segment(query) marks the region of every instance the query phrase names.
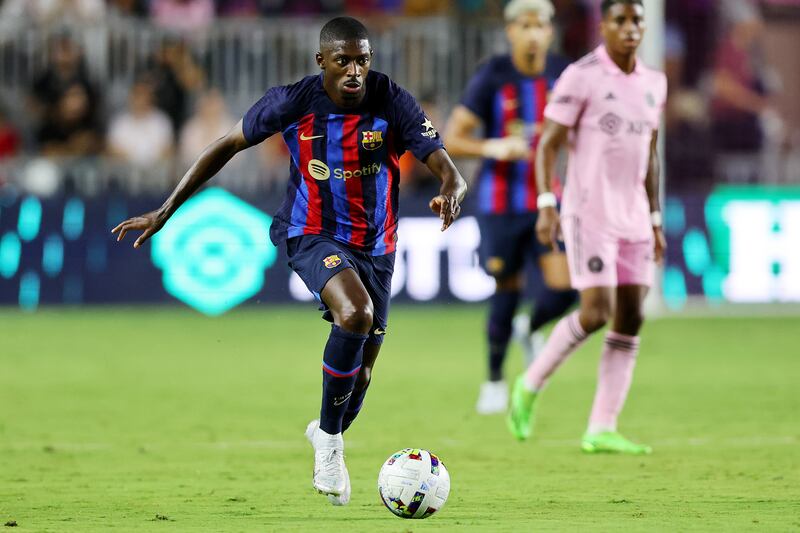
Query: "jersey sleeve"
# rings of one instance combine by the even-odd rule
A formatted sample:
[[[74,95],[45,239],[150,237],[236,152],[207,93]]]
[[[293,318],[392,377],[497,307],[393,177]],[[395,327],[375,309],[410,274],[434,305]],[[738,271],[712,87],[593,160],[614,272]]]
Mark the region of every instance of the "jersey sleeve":
[[[392,116],[394,120],[393,128],[397,133],[403,151],[410,150],[418,160],[422,161],[433,152],[444,147],[439,133],[411,94],[404,89],[392,83],[391,88]]]
[[[251,145],[257,144],[274,134],[282,130],[282,117],[286,115],[289,109],[290,102],[288,86],[270,88],[245,114],[243,118],[243,132],[246,139]]]
[[[490,121],[492,101],[492,77],[489,71],[490,64],[487,64],[480,68],[470,80],[462,96],[460,103],[478,117],[486,124]]]
[[[565,126],[574,127],[587,102],[588,96],[588,87],[579,69],[572,64],[565,70],[556,83],[549,102],[546,107],[544,114],[546,118]]]

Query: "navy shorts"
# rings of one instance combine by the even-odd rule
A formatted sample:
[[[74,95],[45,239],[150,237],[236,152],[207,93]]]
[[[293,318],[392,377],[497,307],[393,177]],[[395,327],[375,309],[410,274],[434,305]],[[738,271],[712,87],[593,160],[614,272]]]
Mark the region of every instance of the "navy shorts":
[[[295,271],[321,304],[320,310],[325,311],[323,318],[332,322],[333,318],[328,308],[321,300],[321,293],[328,281],[336,274],[347,268],[352,268],[358,275],[373,302],[373,323],[367,342],[381,345],[388,325],[388,316],[391,293],[391,282],[394,268],[395,252],[377,257],[355,250],[331,238],[317,235],[307,235],[286,240],[289,266]]]
[[[541,244],[536,237],[535,227],[537,219],[537,213],[496,215],[481,215],[478,219],[481,237],[479,252],[481,264],[487,274],[499,279],[513,275],[521,271],[524,267],[526,257],[534,259],[534,266],[538,269],[538,259],[541,254],[550,251],[549,247]]]

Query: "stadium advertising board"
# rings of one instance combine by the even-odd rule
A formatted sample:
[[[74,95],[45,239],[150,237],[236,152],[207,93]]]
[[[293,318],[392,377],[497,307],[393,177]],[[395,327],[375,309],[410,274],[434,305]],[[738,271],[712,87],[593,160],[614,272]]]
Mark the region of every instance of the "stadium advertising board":
[[[130,214],[148,209],[155,201],[108,196],[91,198],[67,197],[41,199],[34,196],[5,194],[0,203],[0,304],[15,305],[32,311],[42,305],[164,303],[177,300],[201,312],[216,316],[244,303],[311,301],[312,295],[286,265],[284,251],[275,248],[266,237],[274,205],[262,199],[244,199],[218,188],[209,188],[188,202],[146,248],[136,252],[129,243],[116,244],[108,229]],[[666,229],[670,245],[663,280],[664,302],[679,310],[690,296],[704,296],[712,302],[800,302],[800,249],[791,244],[800,242],[800,188],[720,187],[707,196],[668,197],[665,209]],[[408,215],[400,220],[398,256],[393,281],[393,296],[400,301],[481,301],[491,294],[494,282],[478,267],[477,250],[480,239],[476,218],[466,215],[445,232],[439,232],[440,220],[416,210],[427,203],[427,198],[405,197],[403,206]]]

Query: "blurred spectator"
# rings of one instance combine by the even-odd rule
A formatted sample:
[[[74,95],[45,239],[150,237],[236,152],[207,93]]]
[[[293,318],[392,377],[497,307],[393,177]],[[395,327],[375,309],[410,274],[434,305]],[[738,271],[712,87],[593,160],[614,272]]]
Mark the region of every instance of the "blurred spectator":
[[[198,99],[195,115],[189,119],[181,131],[179,145],[179,152],[182,165],[187,167],[195,160],[205,147],[226,134],[236,123],[235,119],[228,111],[221,93],[217,90],[210,90]]]
[[[6,19],[15,18],[23,18],[37,24],[49,24],[53,23],[62,24],[96,22],[104,17],[106,8],[104,0],[5,0],[0,11],[0,18]]]
[[[405,0],[404,11],[406,15],[413,16],[432,16],[446,14],[449,10],[451,6],[451,2],[448,0]]]
[[[108,0],[109,5],[109,9],[119,15],[136,17],[141,18],[146,17],[149,13],[149,9],[148,0]]]
[[[215,15],[215,8],[213,0],[150,0],[150,13],[153,20],[158,26],[168,29],[186,33],[207,28],[213,20]]]
[[[189,49],[184,42],[172,38],[163,43],[162,47],[155,53],[150,66],[147,71],[147,77],[153,82],[156,99],[156,105],[169,116],[173,127],[173,132],[177,134],[186,118],[188,103],[192,95],[203,86],[205,78],[202,70],[193,58]]]
[[[79,83],[75,83],[66,89],[50,109],[37,133],[37,141],[41,151],[45,156],[66,157],[76,157],[97,154],[101,147],[101,128],[92,109],[90,98],[84,86]]]
[[[258,0],[216,0],[215,3],[217,15],[222,17],[235,16],[251,16],[258,15]]]
[[[585,3],[572,0],[555,0],[554,4],[556,11],[554,23],[560,29],[561,41],[560,51],[566,56],[574,60],[581,58],[594,46],[591,15],[590,11],[595,7],[589,7]]]
[[[42,73],[35,78],[31,92],[31,114],[34,120],[33,129],[41,129],[45,127],[44,121],[60,115],[64,110],[57,107],[64,105],[63,98],[67,91],[77,86],[82,89],[81,96],[86,99],[87,117],[80,120],[84,124],[98,124],[101,105],[99,98],[99,93],[89,78],[83,57],[82,51],[77,43],[66,33],[61,33],[50,42],[50,62]],[[72,99],[72,103],[77,103],[77,97]],[[73,90],[73,97],[79,94]]]
[[[15,156],[18,152],[20,147],[20,136],[18,131],[8,119],[4,108],[0,106],[0,160]]]
[[[764,25],[755,7],[744,1],[727,3],[730,24],[716,52],[713,75],[712,94],[712,107],[713,133],[718,149],[727,152],[758,152],[763,143],[762,117],[768,121],[780,120],[770,104],[762,73],[766,70],[760,51],[760,38]]]
[[[112,119],[107,138],[108,149],[112,156],[118,157],[124,161],[140,167],[148,167],[167,160],[173,152],[173,131],[168,117],[154,105],[153,86],[149,80],[141,79],[134,84],[130,92],[128,110],[119,114]]]

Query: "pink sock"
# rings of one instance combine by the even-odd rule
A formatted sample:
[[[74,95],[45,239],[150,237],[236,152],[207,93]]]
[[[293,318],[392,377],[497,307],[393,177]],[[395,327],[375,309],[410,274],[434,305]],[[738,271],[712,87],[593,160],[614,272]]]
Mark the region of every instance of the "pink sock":
[[[598,382],[592,410],[589,422],[589,433],[595,433],[605,431],[616,431],[617,419],[624,405],[631,383],[639,347],[639,338],[609,331],[606,335],[598,372]]]
[[[532,391],[538,391],[543,387],[549,377],[583,342],[588,337],[579,323],[579,311],[575,311],[563,318],[557,323],[540,354],[536,358],[529,367],[525,376],[525,383],[527,388]]]

